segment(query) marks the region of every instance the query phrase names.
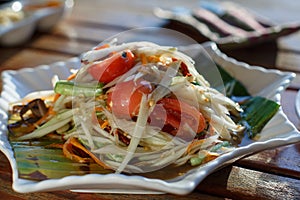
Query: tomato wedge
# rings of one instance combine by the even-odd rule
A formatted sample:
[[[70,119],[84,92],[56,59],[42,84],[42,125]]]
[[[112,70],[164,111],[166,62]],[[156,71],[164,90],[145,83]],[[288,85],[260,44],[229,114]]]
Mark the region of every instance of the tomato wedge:
[[[190,130],[184,130],[183,125],[185,124],[189,126],[194,133],[194,134],[199,133],[206,128],[206,124],[205,119],[201,112],[194,107],[184,102],[174,98],[164,98],[159,100],[156,105],[150,117],[153,120],[151,124],[161,123],[162,120],[165,120],[163,130],[175,136],[175,135],[184,138],[190,137]]]
[[[142,97],[143,94],[149,94],[152,90],[153,89],[150,83],[144,80],[141,79],[133,81],[134,80],[118,83],[108,95],[107,103],[110,108],[115,116],[124,118],[129,119],[137,115],[139,110],[139,107]]]
[[[193,106],[189,104],[175,98],[161,98],[156,104],[148,119],[149,125],[160,127],[164,131],[177,136],[184,139],[193,139],[196,134],[202,132],[206,127],[206,121],[204,117],[200,111]],[[143,94],[149,94],[154,90],[153,85],[147,81],[141,79],[134,81],[132,80],[120,83],[118,83],[108,95],[107,103],[111,110],[113,114],[117,117],[128,119],[134,119],[138,114],[140,104]],[[185,128],[187,124],[189,128]]]
[[[88,69],[88,73],[96,80],[103,83],[108,83],[110,82],[119,76],[120,76],[128,71],[134,66],[135,62],[135,57],[133,53],[129,50],[113,54],[109,57],[95,64],[91,65]]]

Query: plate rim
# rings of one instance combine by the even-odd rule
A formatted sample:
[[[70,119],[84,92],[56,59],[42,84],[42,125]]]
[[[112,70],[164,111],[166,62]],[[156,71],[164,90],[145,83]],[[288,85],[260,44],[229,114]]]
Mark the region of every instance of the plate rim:
[[[272,148],[290,144],[300,141],[300,133],[296,128],[287,118],[282,109],[277,113],[287,120],[286,122],[292,129],[289,133],[289,137],[283,138],[275,138],[264,141],[254,142],[247,146],[239,147],[239,151],[235,151],[225,154],[206,164],[198,167],[192,170],[186,175],[177,179],[171,180],[154,179],[136,175],[129,176],[121,174],[89,174],[81,176],[69,176],[58,179],[52,179],[40,181],[32,181],[18,178],[18,173],[16,161],[14,158],[11,146],[7,147],[6,141],[1,140],[6,133],[1,133],[3,130],[3,126],[0,130],[0,150],[4,152],[10,163],[12,170],[13,182],[12,186],[15,191],[21,193],[47,191],[55,191],[65,189],[78,192],[105,192],[104,189],[98,188],[86,188],[86,182],[90,187],[94,184],[97,186],[103,186],[109,183],[115,186],[119,186],[119,188],[104,188],[109,193],[120,193],[141,194],[171,193],[175,194],[184,195],[189,193],[194,190],[197,185],[207,176],[211,173],[222,167],[250,154],[266,149],[264,145],[269,144],[269,148]],[[263,71],[261,72],[267,73],[271,71],[273,73],[278,74],[286,80],[283,84],[284,86],[275,93],[280,99],[280,94],[289,84],[295,76],[295,73],[286,72],[282,72],[279,70],[271,70],[256,66],[252,66],[229,57],[220,51],[215,43],[211,42],[202,45],[210,52],[222,60],[244,67]],[[64,62],[58,62],[48,65],[40,65],[34,68],[25,68],[18,70],[7,70],[2,72],[3,85],[5,85],[8,78],[21,72],[32,71],[42,68],[49,70],[55,66],[61,67],[67,63],[79,62],[79,58],[72,58]],[[0,116],[5,118],[5,112],[2,107],[0,110]],[[2,97],[3,90],[1,94],[0,103],[6,100]],[[70,184],[75,182],[79,183],[70,185]],[[102,177],[96,180],[95,177]]]

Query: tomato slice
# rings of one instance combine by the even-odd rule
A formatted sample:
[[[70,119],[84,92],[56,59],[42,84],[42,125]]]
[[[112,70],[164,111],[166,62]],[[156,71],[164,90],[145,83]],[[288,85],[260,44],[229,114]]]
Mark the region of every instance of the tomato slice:
[[[182,138],[194,137],[194,135],[191,135],[190,131],[183,128],[182,125],[186,124],[190,127],[194,134],[199,133],[205,129],[206,125],[205,119],[201,112],[194,107],[184,102],[174,98],[163,98],[157,102],[156,107],[154,108],[150,118],[154,120],[150,123],[152,124],[161,123],[162,120],[165,120],[163,130],[173,135],[178,136]]]
[[[106,83],[110,82],[119,76],[125,73],[131,69],[134,66],[135,62],[135,57],[133,53],[129,50],[113,54],[109,57],[97,63],[92,65],[88,68],[88,72],[94,79],[100,81],[98,82]]]
[[[115,116],[124,118],[129,119],[137,115],[139,110],[139,107],[141,100],[143,94],[148,94],[152,91],[152,87],[150,83],[142,79],[139,79],[134,81],[132,80],[124,82],[118,83],[108,95],[107,103],[110,108]]]
[[[183,75],[184,76],[191,76],[191,75],[186,64],[183,62],[181,62],[181,64],[180,68],[181,72]],[[173,58],[172,57],[172,61],[176,61],[179,59]]]
[[[197,133],[199,133],[206,128],[206,122],[204,117],[200,111],[193,106],[188,104],[183,101],[173,98],[163,98],[157,102],[153,110],[148,119],[149,125],[160,127],[164,131],[168,132],[172,135],[177,136],[184,139],[193,139]],[[142,79],[134,81],[132,80],[120,83],[118,83],[108,95],[107,103],[110,108],[112,112],[116,117],[128,119],[132,119],[138,115],[139,108],[143,93],[144,94],[150,94],[153,90],[153,86],[149,82]],[[184,125],[188,125],[190,129],[185,129]]]

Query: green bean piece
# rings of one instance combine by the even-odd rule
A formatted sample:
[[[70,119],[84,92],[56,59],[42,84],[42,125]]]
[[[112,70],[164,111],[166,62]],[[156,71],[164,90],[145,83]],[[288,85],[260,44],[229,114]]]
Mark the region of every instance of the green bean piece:
[[[94,85],[89,85],[77,84],[73,82],[67,81],[58,81],[55,86],[54,91],[59,94],[69,96],[84,96],[89,97],[98,96],[102,94],[102,89],[103,85],[102,84]]]

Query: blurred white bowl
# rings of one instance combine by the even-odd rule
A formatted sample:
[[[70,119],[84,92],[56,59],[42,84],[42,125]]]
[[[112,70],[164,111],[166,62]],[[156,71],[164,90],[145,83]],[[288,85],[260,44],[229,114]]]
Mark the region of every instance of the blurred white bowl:
[[[0,9],[12,8],[12,10],[16,9],[13,5],[17,5],[17,10],[19,7],[23,13],[24,11],[24,18],[20,20],[7,25],[0,25],[0,45],[5,46],[16,46],[24,43],[30,39],[33,35],[35,31],[44,32],[48,31],[56,25],[63,17],[65,12],[71,8],[73,4],[69,2],[74,0],[21,0],[19,1],[14,1],[10,3],[3,4]]]

